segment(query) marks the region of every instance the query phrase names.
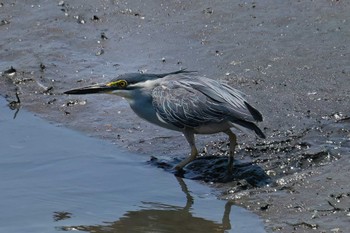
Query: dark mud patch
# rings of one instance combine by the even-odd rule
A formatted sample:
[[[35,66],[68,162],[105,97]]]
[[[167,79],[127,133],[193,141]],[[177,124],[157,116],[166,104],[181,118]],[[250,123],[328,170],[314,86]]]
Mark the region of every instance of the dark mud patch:
[[[206,181],[204,182],[222,183],[235,182],[235,186],[238,187],[237,190],[248,189],[254,187],[260,187],[265,185],[271,183],[271,179],[262,168],[255,164],[248,162],[235,161],[231,172],[228,169],[228,157],[208,156],[202,156],[193,161],[184,168],[180,170],[175,170],[174,167],[181,161],[178,159],[174,159],[170,161],[162,160],[152,157],[148,163],[164,170],[175,174],[176,176],[188,179]]]

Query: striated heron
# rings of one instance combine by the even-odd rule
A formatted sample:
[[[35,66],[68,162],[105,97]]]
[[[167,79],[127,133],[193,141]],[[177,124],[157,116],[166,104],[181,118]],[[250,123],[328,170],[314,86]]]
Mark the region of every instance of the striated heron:
[[[151,74],[129,73],[121,75],[105,84],[89,86],[71,90],[65,92],[65,94],[84,94],[105,93],[112,94],[124,97],[128,100],[131,108],[138,116],[152,123],[165,128],[182,132],[187,140],[191,148],[191,154],[174,168],[181,169],[196,158],[198,152],[195,143],[194,134],[212,134],[222,132],[228,135],[230,143],[229,158],[229,169],[232,168],[234,154],[236,143],[236,136],[230,129],[235,128],[242,129],[246,128],[252,130],[261,138],[265,138],[264,133],[252,122],[259,122],[263,120],[261,113],[248,103],[245,99],[243,93],[226,84],[204,77],[190,75],[191,71],[179,70],[180,71],[162,74]]]

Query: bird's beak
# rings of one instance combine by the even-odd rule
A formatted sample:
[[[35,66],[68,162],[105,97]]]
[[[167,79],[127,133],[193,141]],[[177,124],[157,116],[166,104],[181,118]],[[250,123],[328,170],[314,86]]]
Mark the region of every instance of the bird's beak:
[[[64,94],[88,94],[103,93],[107,93],[112,91],[116,88],[111,87],[113,86],[104,85],[106,84],[102,84],[100,85],[94,85],[80,88],[69,90],[64,92]]]

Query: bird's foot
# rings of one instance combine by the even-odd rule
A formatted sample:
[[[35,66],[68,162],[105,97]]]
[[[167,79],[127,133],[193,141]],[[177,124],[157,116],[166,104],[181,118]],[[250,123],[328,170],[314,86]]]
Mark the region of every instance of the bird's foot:
[[[186,171],[182,168],[179,168],[175,167],[175,171],[174,174],[177,178],[178,177],[184,178],[185,172]]]
[[[178,170],[176,171],[181,170],[184,169],[182,168],[184,167],[179,164],[177,164],[174,168],[174,170]]]

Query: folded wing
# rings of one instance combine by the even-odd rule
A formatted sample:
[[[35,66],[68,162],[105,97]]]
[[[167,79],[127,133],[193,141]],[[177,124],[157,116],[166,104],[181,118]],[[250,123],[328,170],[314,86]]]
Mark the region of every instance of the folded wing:
[[[246,102],[241,92],[229,86],[204,77],[184,77],[180,79],[177,77],[173,79],[171,75],[166,77],[164,81],[158,86],[154,88],[152,92],[153,104],[159,118],[163,121],[181,128],[186,127],[196,127],[204,124],[215,123],[219,123],[224,121],[228,121],[242,125],[246,122],[257,121],[262,121],[262,116],[258,111]]]

